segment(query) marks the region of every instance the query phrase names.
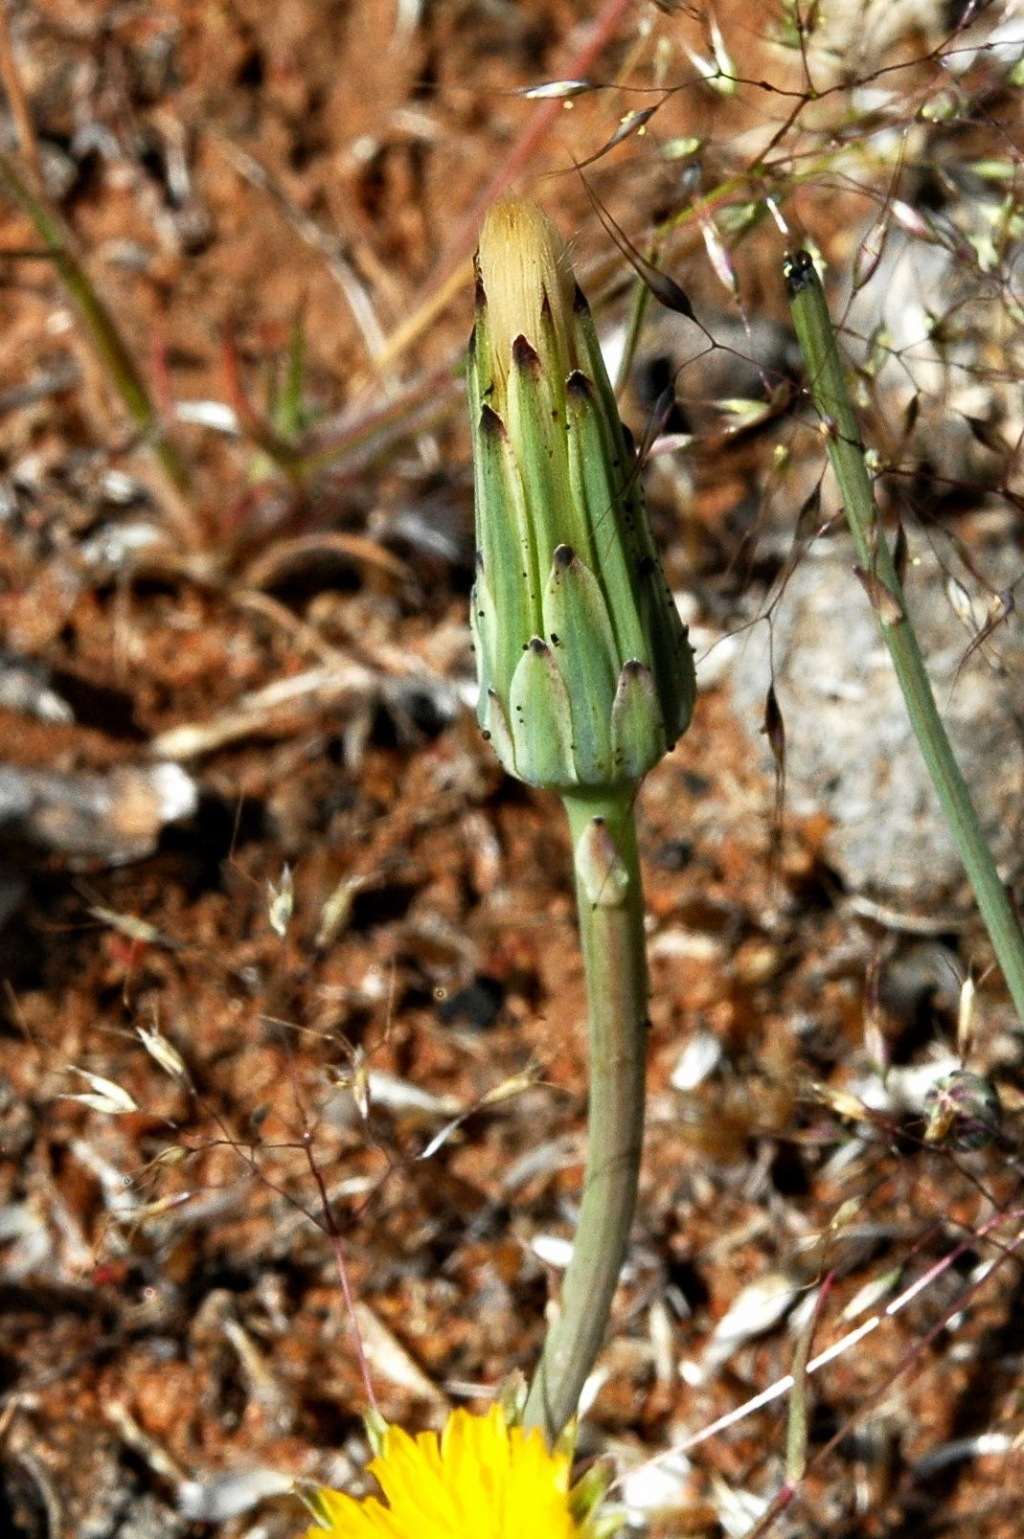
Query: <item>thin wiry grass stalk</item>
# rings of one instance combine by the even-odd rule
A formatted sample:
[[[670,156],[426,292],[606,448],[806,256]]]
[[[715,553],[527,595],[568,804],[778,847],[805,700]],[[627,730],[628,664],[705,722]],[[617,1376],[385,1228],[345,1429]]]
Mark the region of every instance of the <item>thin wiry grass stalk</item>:
[[[9,7],[0,6],[0,80],[7,98],[21,155],[35,184],[40,185],[39,149],[30,107],[18,63],[11,32]]]

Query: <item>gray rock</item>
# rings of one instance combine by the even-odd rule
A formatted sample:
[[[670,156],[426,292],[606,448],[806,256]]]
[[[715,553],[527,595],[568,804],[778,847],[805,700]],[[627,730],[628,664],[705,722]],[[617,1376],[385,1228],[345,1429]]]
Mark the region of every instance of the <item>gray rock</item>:
[[[772,678],[786,725],[786,809],[801,814],[824,811],[834,823],[826,853],[851,890],[916,909],[968,896],[961,865],[918,748],[874,612],[854,572],[855,555],[847,537],[819,540],[797,566],[771,614],[771,663],[767,626],[754,625],[738,652],[732,676],[735,706],[771,764],[762,727],[765,698]],[[1013,612],[973,651],[972,641],[985,625],[993,593],[1009,591],[1024,571],[1024,562],[1016,550],[993,546],[976,556],[990,587],[986,590],[948,550],[940,557],[921,539],[915,540],[907,581],[908,601],[942,715],[1005,881],[1024,873],[1021,827],[1024,816],[1024,624]]]

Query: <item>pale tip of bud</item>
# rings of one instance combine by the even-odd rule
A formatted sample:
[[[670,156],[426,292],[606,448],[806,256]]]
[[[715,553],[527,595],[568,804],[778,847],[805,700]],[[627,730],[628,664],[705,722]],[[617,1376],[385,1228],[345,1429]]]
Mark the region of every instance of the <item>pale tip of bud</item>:
[[[534,203],[509,197],[493,205],[484,219],[477,256],[478,273],[487,304],[493,364],[501,388],[507,378],[517,337],[524,336],[536,350],[540,346],[543,333],[542,317],[546,304],[563,359],[569,359],[567,329],[571,321],[575,283],[564,242],[547,216]]]

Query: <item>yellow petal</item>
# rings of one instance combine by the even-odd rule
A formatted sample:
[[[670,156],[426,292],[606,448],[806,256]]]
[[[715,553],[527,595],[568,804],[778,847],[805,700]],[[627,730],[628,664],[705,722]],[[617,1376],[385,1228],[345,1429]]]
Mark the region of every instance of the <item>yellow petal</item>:
[[[441,1435],[427,1431],[414,1437],[398,1427],[387,1428],[381,1454],[368,1465],[385,1498],[359,1500],[324,1489],[316,1495],[320,1524],[308,1530],[307,1539],[422,1539],[581,1539],[582,1532],[572,1515],[569,1502],[569,1454],[563,1451],[550,1452],[540,1432],[507,1426],[502,1407],[496,1404],[482,1417],[459,1409],[451,1415]]]

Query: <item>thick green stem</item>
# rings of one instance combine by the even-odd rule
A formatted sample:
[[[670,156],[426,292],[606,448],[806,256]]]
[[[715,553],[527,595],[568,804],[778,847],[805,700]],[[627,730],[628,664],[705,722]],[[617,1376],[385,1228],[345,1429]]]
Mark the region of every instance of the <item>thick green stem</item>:
[[[917,739],[1020,1019],[1024,1022],[1024,937],[1015,911],[1000,877],[941,718],[905,601],[901,579],[878,516],[857,423],[820,281],[806,252],[787,260],[786,277],[794,324],[807,367],[810,392],[828,430],[827,446],[861,565],[866,588],[876,610]]]
[[[540,1427],[552,1443],[576,1412],[580,1393],[603,1343],[613,1297],[626,1252],[635,1206],[643,1136],[646,1025],[648,996],[641,888],[632,793],[593,795],[578,793],[564,797],[572,838],[589,1017],[590,1077],[587,1157],[581,1206],[572,1258],[563,1282],[560,1312],[549,1331],[526,1404],[525,1424]]]

